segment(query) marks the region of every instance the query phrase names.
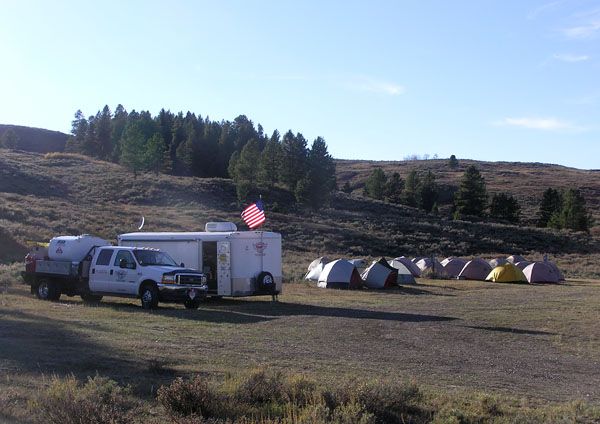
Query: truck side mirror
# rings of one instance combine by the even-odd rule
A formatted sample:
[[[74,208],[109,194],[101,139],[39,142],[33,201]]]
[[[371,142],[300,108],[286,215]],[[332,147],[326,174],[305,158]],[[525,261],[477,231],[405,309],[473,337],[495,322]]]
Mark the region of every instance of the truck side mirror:
[[[119,267],[124,269],[129,267],[127,266],[129,265],[126,259],[125,258],[121,258],[119,262]]]

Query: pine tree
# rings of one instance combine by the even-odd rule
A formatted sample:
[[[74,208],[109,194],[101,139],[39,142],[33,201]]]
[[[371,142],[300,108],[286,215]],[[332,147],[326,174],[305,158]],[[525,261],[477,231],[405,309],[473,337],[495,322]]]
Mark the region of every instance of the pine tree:
[[[408,206],[416,207],[420,204],[419,192],[420,178],[416,170],[411,170],[407,176],[405,182],[404,191],[402,197],[402,203]]]
[[[402,194],[404,187],[404,182],[401,178],[399,172],[394,172],[390,178],[387,181],[384,192],[384,199],[389,202],[398,204],[402,202]]]
[[[586,207],[586,202],[580,191],[576,189],[569,189],[564,193],[562,207],[560,213],[558,214],[559,218],[560,227],[577,231],[589,231],[589,228],[592,223],[592,218]]]
[[[437,185],[435,179],[435,175],[429,170],[423,177],[419,183],[418,188],[418,196],[417,196],[420,207],[427,212],[432,212],[433,208],[436,203],[438,196],[438,190]]]
[[[378,200],[383,200],[385,192],[386,187],[387,177],[384,172],[380,167],[376,167],[366,181],[364,189],[365,195]]]
[[[95,120],[95,136],[98,147],[98,154],[101,159],[110,160],[113,152],[112,135],[111,110],[106,104],[102,111],[97,113]]]
[[[275,130],[271,138],[267,142],[260,156],[258,167],[259,168],[258,175],[259,183],[270,189],[278,182],[279,175],[278,174],[278,165],[281,155],[281,148],[279,140],[279,133]]]
[[[517,224],[520,219],[520,207],[517,200],[512,196],[505,193],[493,194],[493,196],[490,205],[490,217],[497,220],[506,221],[510,223]]]
[[[456,192],[454,201],[455,205],[455,219],[461,219],[470,216],[483,218],[487,204],[487,193],[485,180],[481,175],[479,171],[474,165],[468,167],[463,175],[458,191]]]
[[[165,150],[164,149],[164,141],[162,135],[159,133],[155,133],[147,142],[145,148],[145,155],[144,159],[145,163],[145,168],[149,170],[154,171],[156,175],[162,170]]]
[[[459,167],[459,163],[455,155],[453,155],[455,154],[451,155],[448,161],[448,166],[452,169],[456,169]]]
[[[124,132],[121,145],[121,155],[120,162],[134,173],[134,178],[136,178],[138,173],[145,168],[145,143],[146,141],[138,122],[133,122],[128,124]]]
[[[313,142],[307,158],[308,171],[303,179],[299,181],[303,181],[308,191],[308,195],[302,195],[305,199],[304,203],[308,202],[314,209],[320,206],[329,204],[330,195],[336,187],[335,166],[333,159],[329,153],[324,139],[318,136]]]
[[[281,145],[281,154],[279,168],[280,181],[286,185],[291,192],[295,192],[298,181],[304,178],[306,172],[307,150],[307,144],[305,139],[299,132],[296,136],[289,130],[284,136]]]
[[[539,210],[538,214],[538,218],[537,227],[547,227],[552,217],[560,212],[562,205],[562,198],[561,193],[557,190],[553,188],[549,188],[544,191]]]

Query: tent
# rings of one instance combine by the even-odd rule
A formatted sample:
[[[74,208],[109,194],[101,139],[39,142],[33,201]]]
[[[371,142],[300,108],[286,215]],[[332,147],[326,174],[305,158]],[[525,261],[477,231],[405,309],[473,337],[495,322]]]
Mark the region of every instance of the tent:
[[[422,259],[424,259],[424,257],[416,257],[410,260],[412,261],[412,262],[416,264],[418,262]]]
[[[438,261],[434,258],[423,258],[415,264],[420,268],[422,277],[426,273],[431,276],[436,277],[445,277],[446,275],[443,265]]]
[[[459,274],[467,262],[466,260],[459,258],[447,258],[440,263],[443,267],[446,275],[451,278],[456,278]]]
[[[496,268],[497,267],[505,264],[509,262],[506,260],[508,259],[499,257],[489,261],[489,263],[492,268]]]
[[[327,263],[332,262],[326,257],[320,257],[311,262],[311,263],[308,267],[308,272],[306,273],[304,278],[308,280],[318,281],[320,275],[324,267]]]
[[[390,266],[391,266],[397,270],[397,284],[416,284],[414,276],[406,265],[400,261],[395,259],[388,262]],[[413,265],[415,264],[410,263]]]
[[[487,281],[507,283],[527,283],[528,281],[522,270],[510,263],[508,263],[495,267],[488,275],[485,280]]]
[[[521,261],[514,264],[518,267],[518,268],[522,270],[530,264],[532,263],[529,261]]]
[[[558,275],[551,267],[546,264],[542,262],[535,262],[528,265],[523,271],[529,283],[558,283],[559,279]]]
[[[477,258],[467,262],[459,274],[457,278],[461,279],[472,280],[479,280],[484,281],[492,269],[488,262],[480,258]]]
[[[351,263],[356,267],[359,274],[362,274],[367,267],[367,261],[364,259],[349,259],[351,260],[347,260]]]
[[[398,275],[397,270],[389,265],[385,258],[382,258],[377,261],[373,261],[371,265],[363,272],[361,276],[364,281],[366,286],[370,288],[374,288],[378,289],[387,288],[397,285],[397,277]]]
[[[547,260],[543,262],[545,265],[549,266],[557,273],[559,282],[560,281],[565,281],[565,277],[564,276],[558,267],[554,262],[548,261]]]
[[[526,261],[526,260],[523,256],[517,255],[512,255],[508,257],[507,256],[507,261],[511,263],[515,264],[519,262]]]
[[[348,261],[341,259],[339,259],[326,264],[319,277],[317,286],[321,288],[332,288],[351,289],[360,288],[363,282],[358,272],[353,264]]]
[[[419,277],[421,273],[421,271],[419,267],[407,257],[402,256],[396,258],[389,262],[391,263],[389,264],[396,268],[401,269],[397,267],[398,262],[399,263],[405,266],[410,272],[414,277]]]

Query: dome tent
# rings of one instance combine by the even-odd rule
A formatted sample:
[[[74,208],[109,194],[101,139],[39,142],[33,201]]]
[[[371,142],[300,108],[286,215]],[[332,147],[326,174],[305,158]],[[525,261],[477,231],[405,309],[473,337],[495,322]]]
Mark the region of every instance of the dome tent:
[[[522,270],[526,267],[532,263],[533,262],[527,261],[523,261],[515,263],[515,266]]]
[[[459,258],[445,258],[441,263],[444,269],[445,274],[450,278],[456,278],[459,274],[463,268],[467,261],[463,259]]]
[[[508,263],[507,259],[506,258],[498,257],[499,258],[495,258],[489,261],[490,266],[493,268],[495,268],[501,265]]]
[[[320,275],[324,267],[327,263],[332,262],[326,257],[320,257],[311,262],[311,263],[308,267],[308,271],[305,275],[305,279],[314,281],[318,281]]]
[[[510,263],[506,263],[506,264],[495,267],[488,275],[485,280],[487,281],[505,283],[527,283],[528,281],[522,270]]]
[[[444,277],[446,276],[443,265],[438,261],[434,258],[423,258],[415,263],[421,271],[421,277],[425,273],[429,274],[433,276]]]
[[[548,266],[552,268],[556,273],[558,277],[559,282],[564,281],[565,281],[565,277],[564,276],[558,267],[555,263],[551,261],[545,260],[543,263]]]
[[[515,264],[519,262],[527,261],[523,256],[516,254],[514,255],[512,255],[506,258],[509,263]]]
[[[419,277],[421,273],[421,271],[419,267],[412,261],[408,258],[403,256],[395,258],[391,261],[390,260],[390,265],[396,267],[396,264],[399,263],[405,266],[410,272],[414,277]]]
[[[362,274],[367,267],[368,265],[366,260],[364,259],[349,259],[351,260],[347,260],[354,265],[359,273],[360,274]]]
[[[391,287],[397,285],[397,278],[398,274],[397,270],[389,265],[385,258],[382,258],[377,261],[373,261],[371,265],[363,272],[361,276],[364,281],[364,283],[367,287],[379,289]]]
[[[559,279],[558,275],[554,269],[546,264],[542,262],[535,262],[528,265],[523,271],[529,283],[558,283]]]
[[[342,259],[338,259],[325,265],[319,277],[317,286],[321,288],[329,288],[352,289],[360,288],[362,286],[363,282],[358,272],[353,264],[348,261]]]
[[[484,281],[492,269],[488,262],[480,258],[477,258],[467,262],[459,274],[457,278],[461,279],[472,280],[477,280]]]
[[[416,284],[414,276],[405,264],[395,259],[388,262],[390,266],[396,269],[398,275],[397,278],[397,284]]]

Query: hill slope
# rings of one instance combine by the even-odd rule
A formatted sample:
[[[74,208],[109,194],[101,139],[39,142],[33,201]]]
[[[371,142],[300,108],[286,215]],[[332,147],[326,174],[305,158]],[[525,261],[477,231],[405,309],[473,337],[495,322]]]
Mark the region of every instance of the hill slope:
[[[193,178],[146,174],[135,179],[120,166],[79,156],[60,154],[41,155],[0,149],[0,223],[12,240],[22,245],[31,240],[46,240],[55,235],[89,233],[115,240],[117,234],[135,230],[142,215],[146,218],[145,230],[176,230],[183,231],[202,230],[206,221],[231,220],[243,228],[239,215],[242,207],[235,201],[235,190],[230,180]],[[415,209],[372,201],[339,193],[334,197],[331,207],[317,212],[296,207],[285,192],[262,193],[267,205],[267,229],[282,232],[287,266],[292,270],[290,276],[300,276],[308,260],[321,255],[342,256],[458,255],[527,253],[532,254],[547,252],[568,259],[570,255],[587,255],[600,253],[598,240],[588,235],[503,225],[454,221],[423,213]],[[0,262],[14,258],[0,251]],[[574,269],[572,274],[588,275]]]
[[[62,132],[24,126],[0,124],[0,139],[5,132],[11,129],[15,132],[19,139],[19,149],[27,151],[43,153],[52,152],[60,152],[64,151],[68,135]]]
[[[435,174],[438,184],[446,188],[446,196],[452,193],[452,187],[457,187],[466,168],[474,164],[485,178],[490,196],[494,193],[506,192],[514,196],[522,207],[522,215],[524,224],[534,225],[543,191],[550,187],[565,189],[572,188],[579,188],[586,199],[588,207],[597,221],[600,219],[600,170],[583,170],[550,164],[511,162],[486,162],[460,159],[458,169],[451,169],[445,159],[436,160],[402,161],[366,161],[336,160],[338,184],[340,188],[347,180],[356,193],[362,193],[365,181],[375,167],[381,167],[388,176],[397,171],[404,180],[411,170],[431,171]],[[441,201],[450,201],[448,196]]]

